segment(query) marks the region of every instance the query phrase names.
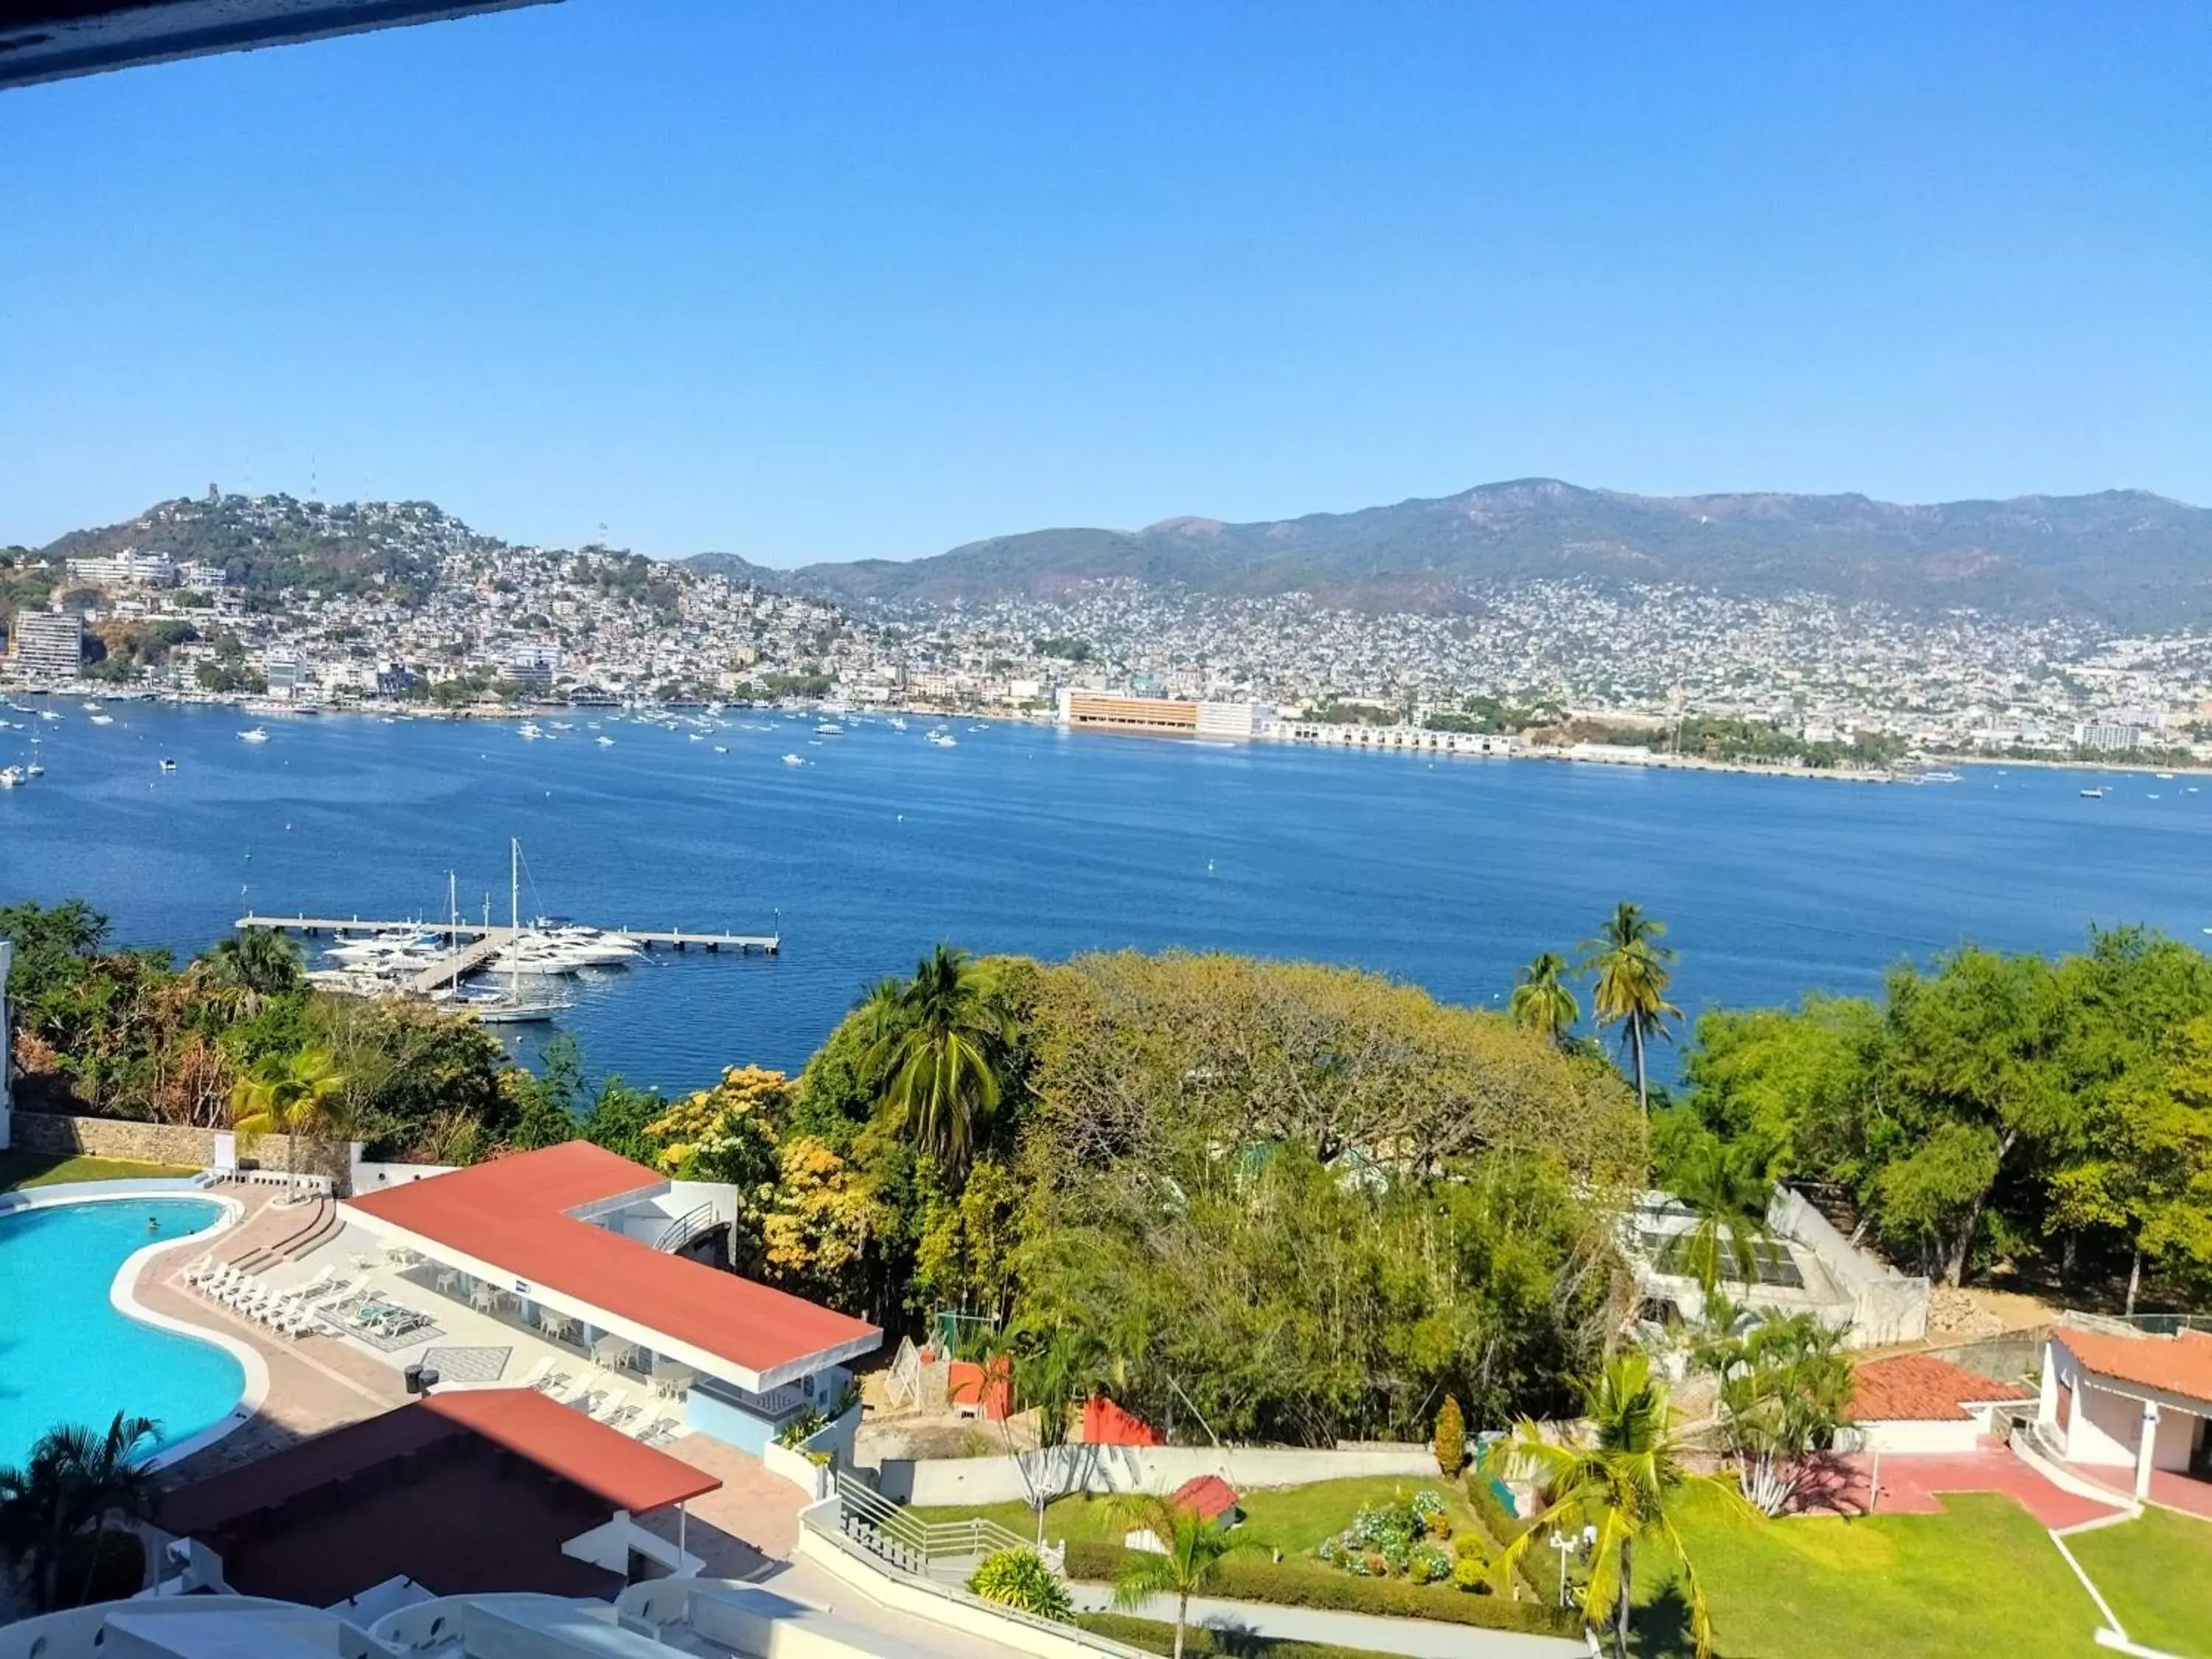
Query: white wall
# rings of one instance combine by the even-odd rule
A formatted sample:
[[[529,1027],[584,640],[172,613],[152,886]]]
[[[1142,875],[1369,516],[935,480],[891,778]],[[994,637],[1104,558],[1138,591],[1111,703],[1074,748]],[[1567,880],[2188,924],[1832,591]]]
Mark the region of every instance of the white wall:
[[[1838,1449],[1850,1451],[1878,1451],[1896,1455],[1936,1455],[1973,1452],[1984,1431],[1983,1425],[1971,1418],[1954,1420],[1917,1420],[1858,1424],[1838,1435]]]
[[[2167,1406],[2161,1408],[2153,1447],[2153,1466],[2159,1470],[2187,1472],[2198,1419],[2196,1415]]]
[[[1068,1445],[1048,1454],[932,1460],[885,1460],[879,1469],[877,1488],[887,1498],[924,1506],[1030,1501],[1031,1480],[1024,1477],[1024,1462],[1047,1490],[1055,1492],[1170,1492],[1196,1475],[1217,1475],[1240,1489],[1300,1485],[1319,1480],[1376,1475],[1442,1480],[1432,1452],[1424,1444],[1334,1449],[1139,1447]]]
[[[2066,1455],[2071,1462],[2134,1466],[2141,1432],[2142,1403],[2137,1400],[2091,1385],[2075,1387],[2072,1429],[2067,1439]]]

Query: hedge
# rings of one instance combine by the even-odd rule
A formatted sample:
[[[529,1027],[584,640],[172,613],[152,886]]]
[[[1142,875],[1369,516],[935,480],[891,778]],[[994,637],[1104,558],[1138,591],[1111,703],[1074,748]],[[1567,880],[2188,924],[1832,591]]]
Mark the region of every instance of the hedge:
[[[1315,1565],[1275,1564],[1255,1556],[1231,1555],[1221,1562],[1203,1595],[1226,1599],[1387,1616],[1421,1619],[1527,1633],[1576,1637],[1583,1632],[1580,1615],[1537,1600],[1512,1600],[1448,1589],[1415,1585],[1405,1580],[1364,1577]],[[1114,1544],[1072,1539],[1066,1544],[1066,1572],[1071,1579],[1110,1584],[1118,1579],[1133,1553]]]
[[[1184,1651],[1188,1659],[1395,1659],[1375,1650],[1283,1638],[1269,1638],[1237,1632],[1224,1641],[1221,1633],[1202,1626],[1186,1626]],[[1075,1623],[1085,1631],[1152,1652],[1172,1655],[1175,1628],[1170,1624],[1121,1614],[1085,1613],[1077,1614]]]
[[[1468,1503],[1493,1542],[1492,1559],[1528,1529],[1528,1524],[1504,1503],[1492,1485],[1489,1463],[1492,1443],[1484,1446],[1467,1471],[1462,1484]],[[1528,1554],[1525,1552],[1517,1564],[1516,1575],[1523,1590],[1540,1598],[1541,1594],[1531,1573]]]

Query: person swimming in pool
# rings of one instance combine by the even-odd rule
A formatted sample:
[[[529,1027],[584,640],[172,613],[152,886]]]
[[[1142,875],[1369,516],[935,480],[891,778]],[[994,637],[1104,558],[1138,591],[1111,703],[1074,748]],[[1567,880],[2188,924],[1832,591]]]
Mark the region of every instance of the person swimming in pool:
[[[161,1223],[158,1216],[149,1216],[147,1223],[147,1231],[149,1235],[157,1234],[161,1231]]]

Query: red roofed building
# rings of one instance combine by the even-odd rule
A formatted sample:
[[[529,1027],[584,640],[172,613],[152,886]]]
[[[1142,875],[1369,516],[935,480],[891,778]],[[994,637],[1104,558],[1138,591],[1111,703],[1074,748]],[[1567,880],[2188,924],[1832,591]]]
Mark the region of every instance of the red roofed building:
[[[680,1183],[580,1139],[434,1176],[352,1198],[340,1206],[349,1222],[427,1260],[456,1299],[489,1297],[526,1325],[565,1331],[564,1340],[588,1354],[612,1343],[634,1345],[640,1374],[679,1367],[690,1376],[684,1399],[688,1425],[758,1455],[781,1423],[811,1407],[830,1410],[848,1380],[842,1363],[875,1350],[882,1338],[878,1327],[677,1253],[698,1228],[734,1211],[734,1189],[709,1183]]]
[[[2101,1328],[2069,1322],[2054,1327],[2046,1346],[2037,1424],[2042,1438],[2067,1461],[2133,1491],[2134,1495],[2212,1515],[2212,1334],[2191,1329],[2164,1336],[2137,1333],[2116,1322],[2101,1322]]]
[[[1200,1521],[1213,1522],[1226,1516],[1233,1522],[1239,1515],[1238,1496],[1233,1487],[1220,1477],[1208,1474],[1193,1477],[1174,1491],[1167,1499],[1171,1505],[1196,1516]]]
[[[1972,1452],[1991,1431],[1993,1416],[2001,1407],[2033,1400],[2030,1390],[1992,1379],[1928,1354],[1908,1353],[1862,1364],[1854,1369],[1849,1415],[1855,1425],[1841,1437],[1842,1449],[1896,1453],[1949,1454]]]
[[[682,1571],[679,1553],[631,1521],[716,1490],[722,1483],[690,1463],[640,1443],[527,1389],[490,1389],[434,1395],[313,1437],[164,1495],[154,1521],[163,1534],[196,1540],[219,1558],[221,1581],[237,1592],[328,1607],[401,1577],[438,1595],[530,1590],[568,1596],[612,1595],[629,1577],[633,1552],[659,1558],[662,1570]]]

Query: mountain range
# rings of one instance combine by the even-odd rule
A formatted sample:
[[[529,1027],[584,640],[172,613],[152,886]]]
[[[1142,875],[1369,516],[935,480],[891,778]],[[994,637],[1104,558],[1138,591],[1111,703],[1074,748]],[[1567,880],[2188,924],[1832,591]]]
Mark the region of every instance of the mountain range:
[[[1328,603],[1369,610],[1455,610],[1480,586],[1540,577],[1580,577],[1606,582],[1680,583],[1759,596],[1800,590],[1888,603],[1921,613],[1965,606],[2014,616],[2069,616],[2126,629],[2168,629],[2212,618],[2212,511],[2137,490],[1903,506],[1856,495],[1741,494],[1650,497],[1529,478],[1480,486],[1453,495],[1264,523],[1176,517],[1137,531],[1058,527],[994,538],[909,562],[873,560],[772,570],[719,552],[693,556],[690,566],[851,603],[980,601],[1009,594],[1059,598],[1103,580],[1131,580],[1225,596],[1306,592]]]

